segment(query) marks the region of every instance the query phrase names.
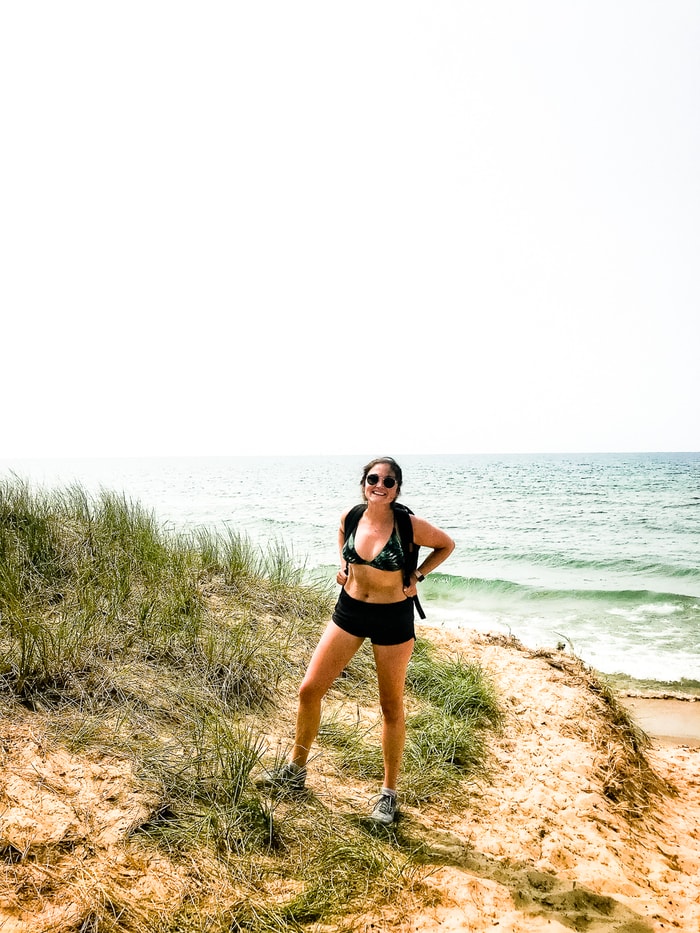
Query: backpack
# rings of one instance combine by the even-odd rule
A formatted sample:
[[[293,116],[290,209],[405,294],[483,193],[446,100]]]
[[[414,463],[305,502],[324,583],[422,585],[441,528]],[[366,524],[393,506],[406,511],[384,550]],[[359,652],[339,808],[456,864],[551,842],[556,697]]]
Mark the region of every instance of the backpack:
[[[413,530],[410,516],[414,514],[411,509],[398,502],[393,502],[392,507],[404,555],[403,578],[405,587],[410,585],[410,579],[418,564],[419,546],[415,545],[413,538]],[[344,526],[344,540],[346,541],[358,524],[367,507],[366,502],[352,507],[346,515]],[[412,597],[421,620],[427,618],[417,596]]]

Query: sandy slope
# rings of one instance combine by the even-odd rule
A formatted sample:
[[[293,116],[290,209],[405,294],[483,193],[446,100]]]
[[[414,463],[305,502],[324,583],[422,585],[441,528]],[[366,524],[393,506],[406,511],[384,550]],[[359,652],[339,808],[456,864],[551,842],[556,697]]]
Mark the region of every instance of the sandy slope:
[[[603,795],[600,774],[599,724],[593,695],[571,673],[502,640],[425,629],[423,635],[480,663],[491,672],[508,713],[504,732],[492,740],[493,770],[489,785],[472,788],[457,813],[434,807],[406,811],[399,827],[403,839],[423,843],[426,863],[434,868],[420,901],[357,921],[357,930],[486,931],[529,933],[575,930],[645,933],[673,930],[695,933],[700,929],[700,749],[679,745],[656,745],[651,755],[656,773],[674,785],[677,795],[661,797],[645,818],[629,819]],[[145,818],[153,801],[137,790],[122,763],[45,747],[37,733],[34,714],[0,721],[0,852],[4,858],[0,889],[0,929],[5,933],[43,933],[73,929],[79,907],[65,896],[102,878],[145,907],[181,897],[186,881],[172,864],[134,851],[127,840],[128,829]],[[33,861],[33,891],[27,891],[27,876],[18,871],[29,853]],[[51,851],[53,870],[41,885],[42,854]],[[65,865],[55,854],[65,851]]]
[[[431,881],[444,895],[445,903],[414,918],[412,930],[493,930],[529,933],[570,929],[640,933],[673,929],[696,933],[700,928],[700,749],[656,744],[651,757],[656,772],[674,785],[678,796],[662,797],[646,818],[629,820],[602,795],[597,770],[598,753],[593,742],[596,722],[590,696],[576,679],[546,661],[510,646],[482,643],[475,636],[458,647],[462,653],[483,663],[495,679],[509,712],[504,734],[493,744],[496,764],[491,785],[473,794],[464,813],[449,819],[433,813],[426,832],[436,849],[444,852],[444,864]],[[443,633],[438,639],[446,644],[453,639]]]

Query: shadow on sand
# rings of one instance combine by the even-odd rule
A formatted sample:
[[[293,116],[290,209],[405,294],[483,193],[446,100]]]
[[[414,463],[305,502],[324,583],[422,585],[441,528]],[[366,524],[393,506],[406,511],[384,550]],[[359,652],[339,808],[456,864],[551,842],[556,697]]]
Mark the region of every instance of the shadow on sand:
[[[654,933],[654,928],[643,918],[615,899],[595,892],[574,882],[559,879],[556,875],[535,870],[526,864],[493,857],[473,850],[457,835],[423,826],[404,816],[394,827],[379,827],[364,819],[359,821],[365,829],[386,834],[397,848],[410,850],[419,864],[437,866],[449,866],[463,870],[467,874],[495,882],[510,890],[514,906],[525,914],[552,919],[573,930],[589,933]]]

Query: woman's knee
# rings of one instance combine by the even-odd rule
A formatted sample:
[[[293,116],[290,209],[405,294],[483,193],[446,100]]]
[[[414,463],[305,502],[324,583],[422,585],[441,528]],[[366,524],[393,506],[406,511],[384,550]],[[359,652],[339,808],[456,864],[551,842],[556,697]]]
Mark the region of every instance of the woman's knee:
[[[388,724],[402,724],[405,719],[405,715],[403,699],[398,700],[394,699],[385,699],[380,701],[380,705],[383,718]]]
[[[298,691],[298,698],[300,703],[315,703],[321,701],[327,690],[317,683],[314,678],[309,677],[305,677],[300,684]]]

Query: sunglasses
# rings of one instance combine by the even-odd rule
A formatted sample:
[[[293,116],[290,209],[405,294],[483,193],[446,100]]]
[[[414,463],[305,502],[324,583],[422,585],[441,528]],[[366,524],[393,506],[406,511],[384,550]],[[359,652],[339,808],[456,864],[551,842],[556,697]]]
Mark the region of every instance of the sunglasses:
[[[372,473],[366,476],[366,483],[372,486],[377,485],[380,479],[379,475],[375,473]],[[390,476],[388,476],[383,478],[383,484],[386,489],[392,489],[396,484],[396,479]]]

